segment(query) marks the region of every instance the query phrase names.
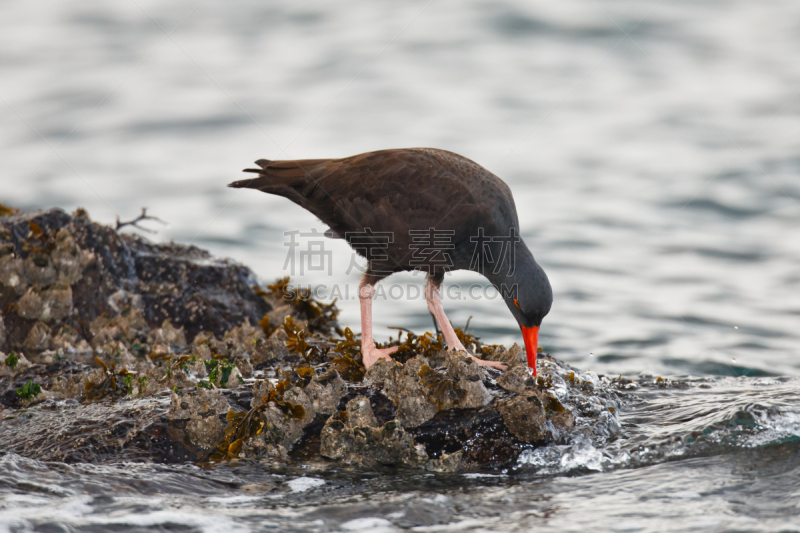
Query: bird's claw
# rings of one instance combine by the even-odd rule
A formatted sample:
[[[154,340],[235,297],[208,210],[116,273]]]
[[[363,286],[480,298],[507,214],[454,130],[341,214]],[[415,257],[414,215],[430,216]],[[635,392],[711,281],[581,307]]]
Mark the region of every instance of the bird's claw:
[[[400,347],[396,346],[382,349],[376,348],[374,345],[362,348],[362,361],[366,369],[368,369],[376,362],[381,359],[392,361],[391,354],[397,351]]]
[[[473,359],[478,365],[482,366],[491,367],[503,371],[507,370],[507,365],[503,363],[495,361],[491,361],[483,360],[470,354],[469,357]]]

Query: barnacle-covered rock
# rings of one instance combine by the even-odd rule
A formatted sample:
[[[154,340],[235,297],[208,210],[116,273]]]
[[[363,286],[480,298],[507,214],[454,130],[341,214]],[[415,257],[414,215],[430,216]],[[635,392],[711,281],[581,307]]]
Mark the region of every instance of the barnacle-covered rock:
[[[519,394],[509,400],[502,400],[498,402],[498,408],[506,425],[513,434],[522,442],[530,444],[543,441],[546,435],[546,417],[543,394],[534,391],[524,394]]]
[[[345,416],[338,412],[328,419],[321,433],[320,455],[343,462],[372,467],[379,465],[394,466],[420,466],[429,461],[423,447],[415,442],[412,436],[399,427],[396,421],[390,421],[380,426],[372,411],[369,399],[362,397],[356,397],[348,402]]]
[[[149,328],[141,310],[131,307],[127,307],[111,319],[104,315],[99,316],[90,323],[90,329],[93,336],[91,343],[94,348],[99,347],[114,341],[123,341],[131,343],[135,340],[145,338],[149,332]]]
[[[190,419],[186,426],[186,432],[192,443],[201,448],[211,449],[222,439],[225,427],[224,423],[220,420],[220,416],[229,410],[226,402],[210,392],[194,398],[190,396],[183,396],[190,401],[194,401],[194,406],[192,406]]]
[[[165,319],[162,324],[161,327],[153,329],[149,332],[147,339],[149,344],[161,344],[171,346],[184,347],[187,343],[183,327],[177,328],[173,326],[170,319]]]
[[[266,444],[279,445],[288,451],[302,436],[304,427],[314,419],[315,413],[312,402],[301,388],[294,387],[285,391],[281,400],[269,402],[263,412],[265,424],[262,434],[263,440]]]
[[[54,349],[69,350],[75,350],[80,338],[79,334],[75,329],[68,325],[63,325],[51,339],[51,344]]]
[[[275,334],[268,339],[264,340],[256,340],[254,343],[254,349],[249,360],[253,367],[257,369],[268,364],[273,361],[280,360],[290,353],[284,341],[278,339]],[[285,338],[286,335],[282,328],[279,330]]]
[[[380,360],[368,370],[365,379],[369,382],[383,382],[382,391],[390,399],[397,409],[396,415],[398,424],[405,428],[418,426],[433,417],[439,409],[429,398],[429,389],[422,381],[420,373],[423,367],[429,368],[429,361],[419,354],[402,365],[398,363]]]
[[[50,386],[50,390],[54,398],[67,399],[81,399],[84,395],[84,382],[80,380],[80,376],[70,375],[61,376],[59,375],[52,380]]]
[[[244,323],[225,333],[222,343],[226,347],[228,355],[235,357],[245,357],[249,359],[256,350],[257,343],[264,341],[265,337],[263,329],[259,327],[254,327],[250,325],[249,319],[245,319]]]
[[[514,366],[497,378],[496,383],[504,389],[510,392],[521,394],[528,390],[533,390],[536,386],[533,376],[527,366]]]
[[[95,255],[90,251],[82,249],[76,245],[72,236],[66,229],[62,228],[57,233],[55,237],[56,245],[55,249],[50,254],[53,264],[57,271],[57,281],[71,285],[78,282],[82,276],[84,269],[95,261]]]
[[[365,382],[381,387],[383,392],[397,408],[397,420],[400,425],[407,428],[418,426],[435,416],[438,411],[456,408],[469,408],[480,407],[489,403],[493,398],[483,383],[486,376],[483,368],[465,354],[452,351],[442,350],[432,356],[430,360],[420,355],[414,357],[402,365],[393,362],[379,361],[369,369],[365,377]]]
[[[191,350],[193,355],[200,359],[212,359],[221,352],[221,348],[219,342],[216,338],[213,333],[206,331],[202,331],[195,336],[192,342]]]
[[[452,472],[477,467],[508,467],[523,450],[553,442],[568,443],[575,425],[589,432],[587,419],[600,421],[605,431],[614,431],[616,397],[596,389],[607,382],[591,373],[581,373],[543,354],[536,382],[529,373],[521,347],[482,346],[475,337],[456,330],[463,344],[483,358],[507,363],[506,373],[480,367],[468,354],[445,350],[440,334],[408,335],[392,361],[379,361],[367,371],[361,363],[360,342],[352,331],[338,329],[335,307],[287,290],[288,277],[261,289],[250,270],[190,246],[153,243],[91,222],[83,210],[71,216],[58,210],[4,216],[0,231],[0,347],[0,405],[12,409],[46,398],[73,400],[58,405],[77,424],[61,437],[66,442],[42,447],[16,436],[22,423],[0,424],[0,444],[8,451],[43,460],[93,460],[102,453],[103,460],[221,461],[244,457],[283,462],[319,461],[323,458],[368,468],[384,465],[420,467],[436,472]],[[91,413],[122,417],[113,430]],[[34,442],[54,442],[50,432],[40,431]],[[31,407],[30,412],[46,417],[46,407]],[[68,428],[60,417],[53,427]]]
[[[41,322],[37,322],[30,330],[24,343],[25,349],[34,352],[44,351],[50,347],[51,341],[51,330],[47,325]]]
[[[440,457],[432,459],[425,464],[425,469],[432,472],[443,473],[451,473],[461,471],[464,465],[464,452],[463,449],[450,454],[443,453]]]
[[[226,359],[212,359],[204,361],[204,364],[209,384],[212,383],[219,388],[235,388],[245,382],[237,367]]]
[[[27,258],[23,261],[23,272],[27,282],[30,285],[38,285],[42,287],[47,287],[56,282],[57,278],[57,271],[49,255],[39,250],[35,250],[29,254]]]
[[[325,372],[312,378],[310,382],[304,389],[312,403],[313,409],[317,412],[329,415],[335,411],[341,398],[347,393],[347,385],[335,368],[330,368]]]
[[[432,390],[430,397],[441,409],[448,408],[475,408],[484,406],[491,402],[493,397],[486,388],[483,382],[487,377],[487,371],[466,353],[447,350],[443,350],[431,358],[431,364],[435,366],[438,375],[428,373],[428,379],[423,379]],[[462,392],[456,392],[459,388]]]
[[[197,388],[193,394],[185,394],[181,396],[174,392],[170,395],[171,401],[167,417],[171,419],[188,419],[195,415],[198,409],[211,410],[218,414],[225,414],[230,407],[228,402],[224,395],[217,390]]]
[[[13,289],[18,295],[24,293],[27,287],[27,282],[23,273],[23,260],[19,257],[15,255],[13,245],[8,244],[4,244],[0,251],[0,284]]]
[[[11,351],[7,354],[0,351],[0,376],[12,377],[16,375],[21,374],[27,370],[32,366],[26,357],[21,353]]]
[[[490,349],[484,351],[482,355],[482,359],[501,362],[507,365],[509,370],[519,367],[526,369],[528,368],[527,358],[524,349],[515,343],[508,349],[502,346],[495,346]]]
[[[17,314],[23,318],[47,322],[60,320],[66,318],[72,313],[73,305],[73,294],[70,285],[59,283],[54,285],[49,289],[43,290],[37,285],[30,287],[27,291],[19,300],[16,306]]]

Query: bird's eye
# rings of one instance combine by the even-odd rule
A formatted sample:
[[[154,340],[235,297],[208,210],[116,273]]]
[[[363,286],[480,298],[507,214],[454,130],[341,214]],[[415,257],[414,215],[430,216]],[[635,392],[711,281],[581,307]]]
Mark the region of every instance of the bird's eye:
[[[517,299],[515,298],[513,301],[516,307],[519,307],[517,308],[521,309],[521,307]]]

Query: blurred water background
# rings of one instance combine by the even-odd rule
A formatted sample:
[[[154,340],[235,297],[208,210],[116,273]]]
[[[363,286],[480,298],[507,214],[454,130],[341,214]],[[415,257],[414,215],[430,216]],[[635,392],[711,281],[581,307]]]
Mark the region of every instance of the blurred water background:
[[[504,179],[514,192],[524,238],[554,284],[555,304],[542,329],[541,343],[552,355],[601,374],[731,377],[747,389],[757,382],[738,377],[800,376],[800,60],[800,3],[784,0],[762,2],[643,0],[334,2],[153,0],[9,2],[0,3],[0,202],[24,209],[85,207],[96,221],[134,218],[143,206],[170,224],[151,239],[191,243],[250,266],[266,283],[286,274],[287,231],[326,227],[290,201],[252,191],[225,189],[255,159],[338,157],[389,147],[432,146],[464,154]],[[341,501],[356,501],[360,490],[430,499],[428,516],[436,516],[438,504],[470,510],[441,522],[421,520],[405,526],[510,530],[556,515],[554,531],[582,530],[586,512],[603,514],[600,528],[620,531],[717,530],[798,531],[796,459],[773,466],[774,449],[757,476],[786,470],[776,500],[751,494],[751,457],[662,464],[604,475],[543,481],[483,480],[460,492],[461,480],[438,491],[451,500],[436,500],[428,481],[394,486],[348,484]],[[491,343],[522,342],[517,327],[500,299],[475,299],[445,292],[445,307],[455,325],[465,325]],[[350,250],[340,241],[325,241],[333,272],[294,272],[296,283],[350,287],[351,300],[340,300],[342,323],[360,329]],[[420,332],[432,327],[423,299],[401,299],[374,305],[379,340],[399,325]],[[406,527],[387,511],[369,523],[352,523],[341,506],[306,529]],[[227,501],[218,522],[185,525],[186,530],[234,531],[250,500]],[[489,512],[473,503],[487,494],[514,507],[518,521],[480,522]],[[65,516],[80,516],[92,492],[77,489]],[[108,532],[116,522],[79,519],[76,527]],[[778,443],[797,441],[798,420],[790,417]],[[289,512],[271,520],[287,531],[296,525]],[[478,276],[455,274],[446,283],[483,283]],[[208,506],[202,495],[194,494],[176,506]],[[799,398],[796,381],[789,380],[782,402]],[[62,487],[88,475],[83,471],[63,474]],[[138,527],[165,523],[148,510]],[[528,512],[513,501],[551,501]],[[332,497],[321,488],[310,504],[312,509]],[[113,518],[116,507],[104,499],[100,515]],[[423,279],[408,275],[390,281],[422,285]],[[37,522],[23,516],[1,530]],[[732,517],[763,516],[761,521],[725,522]],[[730,395],[704,400],[724,406]],[[662,482],[683,486],[662,494]],[[726,501],[725,486],[737,487]],[[713,492],[720,500],[697,499]]]

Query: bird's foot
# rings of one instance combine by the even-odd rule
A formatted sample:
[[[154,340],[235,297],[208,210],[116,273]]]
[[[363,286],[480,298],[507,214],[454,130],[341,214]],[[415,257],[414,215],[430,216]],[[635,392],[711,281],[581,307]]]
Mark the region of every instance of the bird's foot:
[[[469,357],[473,359],[478,365],[482,366],[491,367],[503,371],[507,370],[507,365],[503,363],[495,361],[489,361],[480,359],[470,354]]]
[[[374,344],[370,346],[362,346],[362,361],[366,369],[368,369],[376,362],[380,359],[391,361],[393,360],[389,355],[395,352],[400,348],[396,346],[382,349],[376,348]]]
[[[454,334],[453,337],[448,344],[448,349],[460,352],[464,352],[479,365],[482,366],[491,367],[503,371],[507,370],[507,365],[499,362],[483,360],[469,353],[469,352],[458,339]]]

